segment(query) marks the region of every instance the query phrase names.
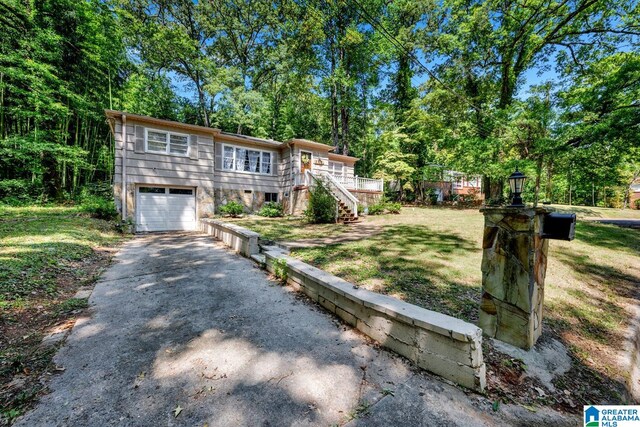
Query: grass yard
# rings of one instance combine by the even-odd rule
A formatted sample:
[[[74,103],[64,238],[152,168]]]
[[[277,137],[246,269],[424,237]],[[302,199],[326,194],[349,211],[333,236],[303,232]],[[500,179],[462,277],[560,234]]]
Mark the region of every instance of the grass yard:
[[[545,335],[557,337],[568,347],[575,362],[571,372],[556,381],[557,394],[537,395],[532,386],[515,377],[513,386],[521,386],[526,403],[553,404],[577,412],[583,404],[620,401],[624,382],[628,374],[619,359],[633,310],[632,306],[638,302],[640,281],[640,231],[579,220],[574,242],[551,241],[545,289]],[[315,248],[295,250],[292,255],[370,290],[391,295],[414,304],[477,323],[481,281],[481,248],[483,215],[476,210],[458,210],[434,208],[404,208],[401,214],[366,218],[365,225],[378,230],[367,239]],[[579,218],[640,218],[640,212],[597,208],[579,208],[558,207],[564,210],[577,211]],[[271,221],[258,227],[250,222],[239,223],[257,231],[278,229],[281,236],[297,236],[297,230],[285,230],[290,220]],[[489,363],[489,375],[502,369]],[[343,232],[342,226],[336,225],[334,229],[333,233]]]
[[[250,216],[239,218],[223,218],[227,222],[231,222],[250,229],[261,234],[262,238],[268,240],[277,240],[281,241],[309,239],[328,237],[336,237],[348,232],[352,229],[348,226],[340,224],[309,224],[304,219],[296,217],[274,218],[268,218],[256,216]]]
[[[124,240],[124,236],[117,232],[112,223],[91,218],[74,207],[36,207],[14,208],[0,207],[0,425],[13,419],[26,409],[44,387],[39,379],[55,370],[50,361],[57,347],[40,347],[43,336],[53,327],[71,328],[74,318],[87,306],[87,300],[73,297],[79,288],[92,286],[104,267],[109,263],[115,247]]]

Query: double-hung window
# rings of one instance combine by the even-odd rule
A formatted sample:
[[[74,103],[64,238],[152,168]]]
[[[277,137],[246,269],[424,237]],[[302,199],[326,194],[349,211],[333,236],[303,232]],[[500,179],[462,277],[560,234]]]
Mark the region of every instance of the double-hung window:
[[[152,130],[148,129],[146,135],[146,151],[160,153],[177,155],[182,156],[187,156],[189,147],[189,139],[188,135],[179,134],[171,132]]]
[[[335,176],[339,176],[343,175],[344,171],[344,163],[341,162],[329,161],[328,164],[329,173]]]
[[[223,161],[222,166],[224,170],[236,171],[270,175],[272,172],[272,153],[266,151],[223,145]]]

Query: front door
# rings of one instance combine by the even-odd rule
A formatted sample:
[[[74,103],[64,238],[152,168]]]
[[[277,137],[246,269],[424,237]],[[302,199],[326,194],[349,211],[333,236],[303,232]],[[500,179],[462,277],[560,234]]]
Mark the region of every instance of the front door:
[[[311,171],[312,167],[312,153],[310,152],[305,151],[301,151],[300,162],[300,170],[302,175],[304,176],[304,175],[307,170]]]

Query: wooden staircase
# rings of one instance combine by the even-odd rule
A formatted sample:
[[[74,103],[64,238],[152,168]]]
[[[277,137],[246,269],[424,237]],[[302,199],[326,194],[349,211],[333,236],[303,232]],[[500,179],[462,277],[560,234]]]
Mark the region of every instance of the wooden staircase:
[[[344,202],[338,200],[338,212],[339,210],[338,218],[338,222],[341,222],[345,224],[351,224],[359,222],[359,217],[356,217],[354,213]]]

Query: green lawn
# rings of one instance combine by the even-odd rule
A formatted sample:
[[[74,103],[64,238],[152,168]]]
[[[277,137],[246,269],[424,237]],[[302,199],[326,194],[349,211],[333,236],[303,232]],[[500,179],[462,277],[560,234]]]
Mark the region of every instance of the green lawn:
[[[9,419],[13,418],[29,405],[42,388],[39,378],[49,367],[55,349],[42,350],[39,346],[43,336],[50,327],[71,321],[87,303],[86,299],[73,298],[78,288],[92,284],[109,261],[113,252],[113,247],[126,238],[117,232],[111,223],[91,218],[76,207],[28,207],[24,208],[0,207],[0,415]],[[6,387],[13,380],[18,381],[19,386]]]
[[[472,322],[477,321],[481,282],[481,248],[483,217],[479,210],[459,210],[435,208],[404,208],[401,214],[368,217],[363,224],[377,230],[368,239],[322,247],[295,250],[292,255],[373,291],[388,294],[426,308],[459,317]],[[574,242],[551,241],[545,292],[545,332],[561,339],[570,349],[577,362],[575,377],[586,376],[596,390],[585,390],[590,386],[571,377],[558,386],[573,389],[585,399],[614,400],[627,373],[617,360],[632,313],[631,306],[637,304],[640,279],[640,232],[615,226],[579,220]],[[640,218],[640,212],[597,208],[571,208],[556,206],[563,210],[578,211],[579,217]],[[257,226],[258,219],[255,224],[247,222],[241,224],[257,231],[279,229],[279,234],[288,238],[305,235],[296,230],[286,230],[291,220],[269,221],[268,225]],[[327,227],[327,233],[343,233],[343,226],[336,225]]]
[[[231,222],[250,229],[261,234],[262,239],[285,241],[328,237],[337,236],[350,231],[351,227],[340,224],[309,224],[303,219],[296,217],[274,218],[269,218],[254,216],[239,218],[224,218],[224,221]]]

